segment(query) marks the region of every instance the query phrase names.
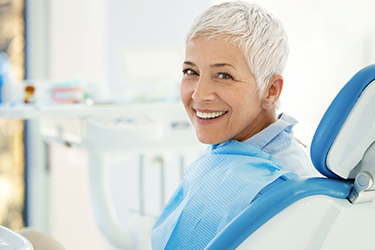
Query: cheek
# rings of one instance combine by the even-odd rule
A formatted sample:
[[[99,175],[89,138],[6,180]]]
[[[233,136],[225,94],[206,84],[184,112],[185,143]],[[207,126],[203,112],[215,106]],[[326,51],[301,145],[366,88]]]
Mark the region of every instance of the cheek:
[[[238,93],[235,97],[230,100],[232,100],[231,105],[233,109],[233,113],[234,117],[232,117],[239,120],[237,121],[242,121],[250,119],[252,119],[254,115],[257,115],[261,108],[261,103],[259,99],[256,94],[249,92],[241,92],[243,93]]]

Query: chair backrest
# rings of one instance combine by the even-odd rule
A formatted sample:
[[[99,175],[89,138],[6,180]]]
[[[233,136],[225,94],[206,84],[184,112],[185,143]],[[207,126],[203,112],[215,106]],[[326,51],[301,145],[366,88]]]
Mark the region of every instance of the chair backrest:
[[[356,167],[363,157],[364,153],[375,139],[375,64],[364,68],[354,75],[336,96],[324,115],[315,133],[311,146],[311,158],[314,165],[320,173],[330,178],[339,179],[353,179],[360,170],[360,167]]]

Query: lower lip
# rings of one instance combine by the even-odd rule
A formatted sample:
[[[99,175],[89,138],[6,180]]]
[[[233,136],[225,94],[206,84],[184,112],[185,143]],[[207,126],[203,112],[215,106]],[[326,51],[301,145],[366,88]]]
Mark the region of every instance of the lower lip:
[[[219,117],[216,118],[206,119],[199,118],[196,114],[195,112],[195,119],[197,122],[198,123],[202,125],[209,125],[214,123],[220,120],[225,116],[228,114],[226,113],[224,114]]]

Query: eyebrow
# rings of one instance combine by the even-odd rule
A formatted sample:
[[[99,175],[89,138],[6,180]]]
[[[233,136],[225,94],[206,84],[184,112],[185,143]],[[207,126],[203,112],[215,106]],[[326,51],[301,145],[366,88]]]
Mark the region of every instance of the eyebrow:
[[[228,66],[234,68],[235,68],[233,65],[225,63],[219,63],[211,65],[212,68],[216,68]]]
[[[184,61],[184,63],[182,64],[193,66],[195,66],[195,64],[189,61]]]
[[[225,63],[218,63],[210,65],[211,68],[216,68],[228,66],[234,68],[236,68],[233,65]],[[183,64],[192,66],[196,66],[193,62],[187,61],[186,60]]]

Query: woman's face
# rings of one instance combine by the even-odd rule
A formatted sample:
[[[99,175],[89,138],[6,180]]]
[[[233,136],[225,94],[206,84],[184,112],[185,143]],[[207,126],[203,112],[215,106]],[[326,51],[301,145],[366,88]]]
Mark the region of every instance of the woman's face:
[[[256,81],[240,48],[224,41],[224,39],[214,38],[207,40],[200,38],[194,38],[187,44],[186,53],[186,58],[183,64],[183,76],[180,89],[181,98],[189,117],[195,128],[198,139],[203,143],[212,144],[218,144],[233,139],[240,141],[244,141],[260,131],[270,124],[269,117],[267,114],[266,104],[264,98],[258,96]]]

